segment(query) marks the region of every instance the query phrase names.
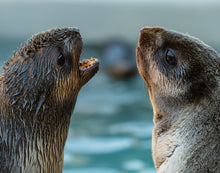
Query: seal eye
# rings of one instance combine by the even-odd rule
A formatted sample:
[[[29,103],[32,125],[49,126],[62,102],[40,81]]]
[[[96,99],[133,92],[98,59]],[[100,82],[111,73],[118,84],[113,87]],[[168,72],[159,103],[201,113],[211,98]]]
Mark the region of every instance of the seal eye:
[[[177,57],[175,51],[171,49],[166,49],[165,54],[165,59],[168,64],[173,66],[177,65]]]
[[[63,66],[65,63],[65,58],[62,53],[58,56],[57,60],[57,64],[60,66]]]

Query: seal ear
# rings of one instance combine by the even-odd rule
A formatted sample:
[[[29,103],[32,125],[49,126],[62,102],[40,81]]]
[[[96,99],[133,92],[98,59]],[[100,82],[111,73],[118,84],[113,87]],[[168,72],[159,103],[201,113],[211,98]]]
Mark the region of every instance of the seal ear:
[[[211,100],[209,101],[215,101],[215,99],[214,94],[213,94],[211,89],[209,89],[213,87],[210,87],[206,84],[209,82],[201,82],[203,83],[199,83],[195,84],[195,85],[191,91],[192,92],[194,96],[194,100],[193,102],[194,106],[197,106],[199,102],[200,102],[202,98],[207,97]]]

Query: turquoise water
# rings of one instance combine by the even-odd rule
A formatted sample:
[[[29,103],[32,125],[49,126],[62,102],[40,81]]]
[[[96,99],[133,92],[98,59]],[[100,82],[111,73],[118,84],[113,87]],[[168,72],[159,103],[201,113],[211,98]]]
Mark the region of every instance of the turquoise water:
[[[68,138],[65,147],[63,173],[148,173],[152,173],[156,172],[154,168],[151,153],[151,134],[153,126],[152,119],[152,109],[148,97],[146,88],[144,83],[138,75],[131,79],[124,81],[117,81],[107,76],[101,71],[87,83],[80,91],[73,115],[71,121]],[[0,67],[3,67],[3,63],[9,58],[20,43],[16,42],[17,43],[0,44]],[[85,49],[83,53],[83,57],[97,56],[97,53],[93,50]]]
[[[79,95],[75,110],[72,117],[69,134],[65,148],[64,163],[64,172],[85,173],[90,172],[99,173],[122,173],[127,172],[132,173],[136,172],[145,173],[155,172],[152,161],[151,154],[151,132],[153,127],[152,118],[152,110],[147,96],[144,96],[145,91],[143,83],[141,79],[137,77],[128,81],[115,81],[110,79],[101,73],[93,78],[81,91]]]

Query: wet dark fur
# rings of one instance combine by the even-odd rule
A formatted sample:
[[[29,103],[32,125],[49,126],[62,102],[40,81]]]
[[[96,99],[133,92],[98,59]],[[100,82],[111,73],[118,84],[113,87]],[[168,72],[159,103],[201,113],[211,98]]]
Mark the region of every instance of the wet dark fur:
[[[19,172],[62,172],[64,146],[66,141],[71,114],[73,110],[79,90],[95,73],[97,69],[84,74],[80,73],[78,63],[80,57],[82,46],[82,40],[80,34],[77,29],[71,28],[58,28],[42,33],[36,35],[15,53],[6,65],[0,77],[0,169],[0,173]],[[58,62],[58,56],[65,56],[65,63],[60,65]]]
[[[158,172],[218,172],[220,169],[220,82],[220,57],[213,49],[201,41],[186,34],[182,34],[177,32],[164,29],[159,27],[141,29],[137,52],[137,64],[139,72],[147,85],[150,98],[154,111],[154,120],[155,126],[153,132],[153,159]],[[172,66],[166,63],[165,58],[165,52],[168,47],[176,51],[178,59],[176,66]]]

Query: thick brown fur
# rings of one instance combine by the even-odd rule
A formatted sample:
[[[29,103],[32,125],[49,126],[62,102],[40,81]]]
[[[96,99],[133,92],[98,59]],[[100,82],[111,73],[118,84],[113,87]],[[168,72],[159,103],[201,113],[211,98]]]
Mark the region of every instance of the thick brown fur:
[[[78,30],[74,28],[57,28],[36,35],[16,52],[6,65],[0,77],[0,170],[1,173],[10,173],[51,172],[62,172],[63,162],[64,147],[68,132],[71,114],[74,108],[78,93],[80,89],[98,70],[98,66],[85,71],[79,71],[79,60],[82,48],[82,39]]]
[[[146,27],[141,30],[137,51],[137,65],[140,74],[148,86],[148,92],[153,107],[154,115],[154,120],[155,126],[153,131],[152,144],[153,159],[158,173],[200,172],[201,173],[211,172],[213,173],[220,172],[220,70],[219,55],[210,47],[198,39],[188,35],[169,30],[159,27]],[[167,50],[174,50],[176,58],[176,65],[167,64],[166,54]]]

